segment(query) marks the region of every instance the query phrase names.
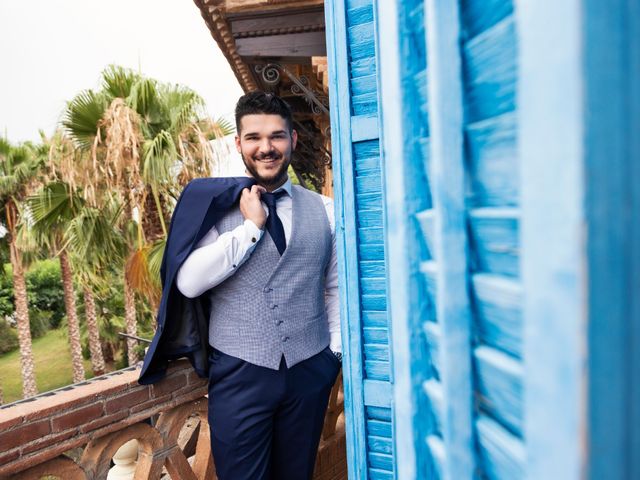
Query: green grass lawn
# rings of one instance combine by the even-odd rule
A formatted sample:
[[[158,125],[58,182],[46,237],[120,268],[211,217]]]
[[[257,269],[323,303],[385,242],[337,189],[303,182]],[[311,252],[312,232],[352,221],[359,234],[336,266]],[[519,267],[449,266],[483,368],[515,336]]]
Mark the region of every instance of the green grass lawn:
[[[70,349],[64,331],[60,329],[49,331],[43,336],[33,341],[33,349],[36,366],[36,376],[37,386],[40,393],[67,385],[72,383],[72,370]],[[3,390],[5,404],[22,398],[22,386],[19,350],[14,351],[0,356],[0,384]],[[92,376],[90,360],[85,360],[84,365],[87,378]]]

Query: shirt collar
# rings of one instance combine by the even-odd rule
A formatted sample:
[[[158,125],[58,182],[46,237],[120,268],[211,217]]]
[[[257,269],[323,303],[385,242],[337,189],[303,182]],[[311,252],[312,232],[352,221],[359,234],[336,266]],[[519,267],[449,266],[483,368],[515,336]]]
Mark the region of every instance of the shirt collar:
[[[273,193],[283,190],[291,197],[292,197],[292,184],[290,178],[287,178],[286,182],[280,187],[273,191],[275,192]]]

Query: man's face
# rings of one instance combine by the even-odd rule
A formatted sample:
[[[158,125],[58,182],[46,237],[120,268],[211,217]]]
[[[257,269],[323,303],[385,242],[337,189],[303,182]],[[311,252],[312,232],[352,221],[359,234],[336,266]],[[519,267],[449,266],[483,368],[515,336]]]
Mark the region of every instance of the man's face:
[[[288,167],[291,161],[292,152],[295,148],[297,140],[297,133],[294,129],[290,132],[285,119],[278,114],[250,114],[242,117],[240,121],[240,131],[235,139],[237,150],[241,154],[247,170],[259,183],[268,189],[273,189],[278,187],[286,181]]]

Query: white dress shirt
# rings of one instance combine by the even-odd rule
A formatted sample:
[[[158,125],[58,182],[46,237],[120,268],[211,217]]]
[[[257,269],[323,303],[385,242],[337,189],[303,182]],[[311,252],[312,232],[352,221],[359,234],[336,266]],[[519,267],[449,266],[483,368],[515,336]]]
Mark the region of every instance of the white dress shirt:
[[[240,265],[248,259],[257,245],[252,239],[260,240],[264,231],[259,229],[253,221],[246,219],[244,223],[232,230],[220,235],[215,226],[201,239],[181,267],[177,275],[177,287],[185,297],[193,298],[216,286],[232,275]],[[330,226],[332,241],[332,251],[326,271],[325,292],[325,300],[330,336],[330,349],[335,352],[341,352],[341,341],[338,290],[338,278],[333,200],[327,196],[322,196]],[[275,191],[283,190],[288,193],[277,199],[276,209],[283,226],[286,242],[290,241],[292,226],[292,186],[289,178],[286,183]],[[268,216],[268,208],[263,204],[263,207]]]

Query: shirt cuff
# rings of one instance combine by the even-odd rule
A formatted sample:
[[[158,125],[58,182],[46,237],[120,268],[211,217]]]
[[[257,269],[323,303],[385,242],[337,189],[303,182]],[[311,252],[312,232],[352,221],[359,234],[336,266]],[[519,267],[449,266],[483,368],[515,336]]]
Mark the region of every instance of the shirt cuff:
[[[330,344],[329,346],[331,351],[335,352],[342,353],[341,336],[340,332],[330,333]]]
[[[259,229],[255,223],[251,220],[247,219],[244,221],[244,225],[250,239],[255,243],[260,240],[263,234],[263,230]],[[255,241],[252,240],[255,238]]]

